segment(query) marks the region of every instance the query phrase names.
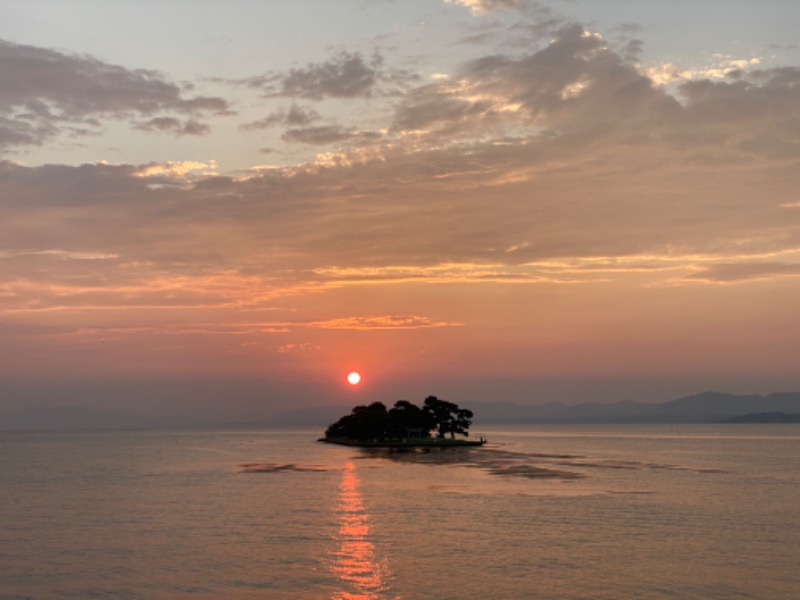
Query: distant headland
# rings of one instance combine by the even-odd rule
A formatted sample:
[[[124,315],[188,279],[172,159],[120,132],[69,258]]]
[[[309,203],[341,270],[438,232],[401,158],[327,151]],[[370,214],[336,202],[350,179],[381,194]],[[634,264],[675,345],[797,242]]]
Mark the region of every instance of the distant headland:
[[[471,410],[461,408],[454,403],[439,399],[435,396],[428,396],[421,407],[406,400],[398,400],[390,410],[381,401],[354,407],[349,415],[345,415],[328,427],[321,442],[351,446],[381,448],[397,448],[482,446],[486,441],[482,438],[475,440],[466,439],[474,415]]]

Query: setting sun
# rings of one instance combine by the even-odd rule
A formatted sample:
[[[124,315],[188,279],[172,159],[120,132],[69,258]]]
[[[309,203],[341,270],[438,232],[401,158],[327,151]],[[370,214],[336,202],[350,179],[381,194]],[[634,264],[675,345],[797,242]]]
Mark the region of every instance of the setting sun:
[[[358,385],[361,381],[361,374],[356,371],[351,371],[347,376],[347,380],[349,384],[354,385]]]

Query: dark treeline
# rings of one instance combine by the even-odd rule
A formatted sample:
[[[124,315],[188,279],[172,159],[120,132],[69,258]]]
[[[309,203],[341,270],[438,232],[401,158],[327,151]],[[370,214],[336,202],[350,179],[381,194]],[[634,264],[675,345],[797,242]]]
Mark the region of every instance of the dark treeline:
[[[438,399],[435,395],[425,398],[422,408],[406,400],[397,401],[390,410],[382,402],[375,402],[367,406],[356,406],[349,415],[344,416],[328,427],[325,434],[326,438],[343,438],[362,441],[373,440],[382,441],[386,440],[428,438],[435,434],[437,438],[444,438],[448,435],[453,439],[457,433],[468,437],[468,430],[472,422],[473,412],[467,409],[461,409],[454,403]]]

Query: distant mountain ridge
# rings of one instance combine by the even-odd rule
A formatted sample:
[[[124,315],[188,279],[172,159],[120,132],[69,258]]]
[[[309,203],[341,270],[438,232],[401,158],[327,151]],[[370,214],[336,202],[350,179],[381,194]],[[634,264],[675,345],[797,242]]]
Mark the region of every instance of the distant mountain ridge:
[[[726,423],[737,424],[766,424],[789,423],[800,423],[800,414],[789,414],[781,412],[767,412],[765,413],[750,413],[725,421]]]
[[[663,403],[654,404],[629,401],[606,404],[600,403],[527,405],[507,402],[464,402],[458,404],[473,411],[475,415],[473,427],[492,424],[573,424],[654,423],[795,422],[795,417],[800,418],[800,392],[788,392],[765,395],[738,395],[716,392],[704,392]],[[327,405],[279,412],[262,419],[247,422],[206,424],[192,418],[180,419],[170,418],[158,419],[141,417],[120,412],[79,407],[52,407],[24,408],[0,413],[0,431],[134,429],[217,427],[234,428],[268,428],[305,427],[324,428],[346,413],[349,407]],[[771,422],[752,415],[765,415],[783,413],[787,418],[772,417]],[[383,401],[388,405],[394,401]]]
[[[800,414],[800,392],[775,393],[766,396],[756,395],[737,395],[710,391],[658,404],[640,403],[629,401],[608,404],[590,403],[571,405],[552,403],[536,406],[529,406],[506,403],[500,405],[489,403],[465,403],[476,415],[476,421],[489,424],[514,422],[535,424],[540,423],[714,423],[727,421],[749,414],[778,412],[789,414]]]

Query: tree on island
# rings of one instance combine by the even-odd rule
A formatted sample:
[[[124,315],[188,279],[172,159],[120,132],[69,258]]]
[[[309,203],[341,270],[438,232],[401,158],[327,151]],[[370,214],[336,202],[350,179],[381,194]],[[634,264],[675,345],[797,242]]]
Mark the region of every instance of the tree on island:
[[[425,400],[423,409],[431,415],[435,424],[438,438],[444,438],[448,432],[453,440],[456,433],[468,436],[468,430],[472,422],[473,412],[467,409],[461,409],[454,403],[438,399],[436,396],[428,396]]]
[[[375,402],[367,406],[360,405],[353,408],[350,414],[341,418],[335,423],[329,426],[325,434],[326,438],[345,438],[363,441],[370,439],[383,440],[391,436],[395,427],[390,422],[389,414],[384,404],[380,402]]]
[[[426,438],[430,437],[430,431],[435,427],[435,423],[431,414],[418,406],[406,400],[401,400],[396,402],[393,408],[389,410],[389,416],[393,426],[393,432],[397,438],[401,439],[416,438]]]
[[[360,405],[353,408],[350,414],[343,417],[328,427],[325,433],[326,439],[347,439],[365,442],[373,440],[380,442],[390,440],[428,439],[434,431],[437,438],[443,439],[448,433],[453,440],[456,434],[467,436],[473,415],[472,411],[460,408],[455,404],[430,395],[425,400],[422,408],[406,400],[398,400],[389,411],[383,403],[375,402],[367,406]]]

